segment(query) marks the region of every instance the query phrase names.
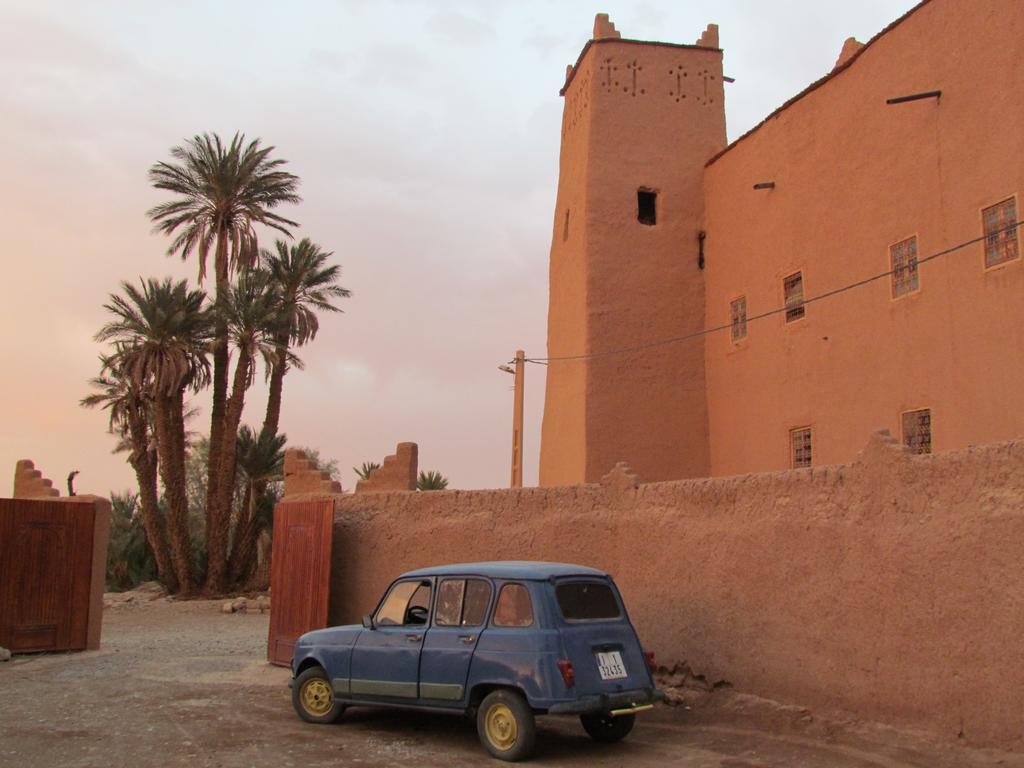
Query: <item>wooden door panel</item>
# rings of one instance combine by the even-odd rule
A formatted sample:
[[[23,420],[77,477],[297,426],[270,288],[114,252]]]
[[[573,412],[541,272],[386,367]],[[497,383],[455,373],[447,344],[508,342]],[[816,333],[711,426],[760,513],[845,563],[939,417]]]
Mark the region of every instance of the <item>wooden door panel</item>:
[[[325,627],[327,622],[333,524],[333,500],[310,502],[284,502],[277,505],[274,514],[274,527],[271,566],[271,612],[268,642],[268,659],[275,664],[288,665],[291,661],[294,645],[300,635],[311,630]]]
[[[70,650],[86,648],[92,562],[92,549],[95,508],[91,506],[50,501],[0,499],[0,645],[15,651]]]

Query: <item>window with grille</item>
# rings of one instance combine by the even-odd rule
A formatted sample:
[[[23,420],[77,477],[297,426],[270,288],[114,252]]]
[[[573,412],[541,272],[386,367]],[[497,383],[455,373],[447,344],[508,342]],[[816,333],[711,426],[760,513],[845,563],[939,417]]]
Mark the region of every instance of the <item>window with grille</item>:
[[[916,236],[900,242],[890,247],[892,290],[892,294],[894,298],[917,291],[919,287],[917,246],[917,240]]]
[[[932,449],[931,418],[930,409],[921,409],[903,413],[902,420],[903,444],[915,454],[931,453]]]
[[[792,322],[805,316],[803,284],[801,271],[784,278],[783,284],[785,307],[786,307],[785,318],[786,322]]]
[[[747,318],[746,301],[745,297],[741,297],[731,302],[731,337],[733,342],[737,342],[747,336]]]
[[[1014,227],[1016,223],[1016,207],[1014,198],[1010,198],[983,210],[983,222],[985,238],[985,267],[991,267],[1019,258],[1019,248],[1018,229]]]
[[[810,467],[812,460],[812,432],[810,427],[805,427],[791,430],[790,434],[791,454],[791,464],[792,468]]]

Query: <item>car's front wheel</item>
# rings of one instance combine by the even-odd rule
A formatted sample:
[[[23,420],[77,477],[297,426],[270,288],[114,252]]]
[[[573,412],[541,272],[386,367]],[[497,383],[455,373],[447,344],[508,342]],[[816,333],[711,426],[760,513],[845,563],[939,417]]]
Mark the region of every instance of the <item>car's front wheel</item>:
[[[525,698],[517,692],[506,690],[497,690],[485,697],[477,710],[477,729],[481,743],[492,756],[505,761],[518,761],[528,758],[533,752],[535,741],[535,720],[533,712]]]
[[[316,665],[305,670],[295,679],[292,688],[292,701],[297,714],[304,720],[311,723],[324,724],[337,722],[346,708],[336,700],[331,682],[323,668]]]
[[[580,716],[583,727],[593,740],[604,743],[610,743],[620,741],[630,733],[635,723],[635,714],[625,714],[617,716],[613,716],[607,713],[588,713]]]

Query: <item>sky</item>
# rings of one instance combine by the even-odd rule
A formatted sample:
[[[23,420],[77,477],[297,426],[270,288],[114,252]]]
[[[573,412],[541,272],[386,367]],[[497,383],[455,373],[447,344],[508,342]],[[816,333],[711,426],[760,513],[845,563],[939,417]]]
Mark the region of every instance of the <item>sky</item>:
[[[106,494],[132,488],[134,476],[106,430],[106,414],[79,407],[102,349],[92,338],[105,320],[104,303],[122,280],[169,276],[196,281],[197,264],[166,256],[168,240],[153,232],[145,210],[166,198],[148,185],[146,170],[186,138],[205,131],[261,137],[301,180],[302,204],[278,211],[302,225],[294,231],[333,252],[352,297],[342,302],[344,313],[323,318],[318,338],[300,353],[307,367],[286,377],[281,425],[291,444],[309,446],[339,463],[344,488],[354,487],[353,466],[383,459],[401,440],[419,443],[420,468],[445,473],[454,488],[504,487],[509,483],[512,377],[496,369],[520,348],[534,356],[545,353],[548,258],[556,189],[564,72],[590,36],[595,12],[607,12],[626,38],[693,43],[709,22],[718,23],[725,55],[727,126],[732,141],[832,67],[847,36],[866,41],[915,4],[909,0],[818,0],[560,1],[294,0],[182,0],[175,2],[0,0],[0,257],[3,267],[0,315],[0,471],[13,475],[15,460],[29,458],[62,489],[67,472],[78,469],[77,491]],[[536,484],[544,390],[543,367],[527,366],[524,482]],[[248,393],[245,422],[261,424],[266,394],[262,382]],[[198,396],[194,430],[208,430],[208,394]]]

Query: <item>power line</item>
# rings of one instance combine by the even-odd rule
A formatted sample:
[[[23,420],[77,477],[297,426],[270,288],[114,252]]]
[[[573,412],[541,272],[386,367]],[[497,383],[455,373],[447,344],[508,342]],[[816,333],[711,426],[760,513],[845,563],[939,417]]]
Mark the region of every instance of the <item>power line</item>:
[[[631,353],[690,340],[732,328],[731,322],[684,335],[650,342],[636,346],[578,355],[547,357],[524,358],[524,362],[545,365],[551,362],[571,361],[598,358]],[[897,270],[891,269],[806,299],[799,305],[782,306],[748,317],[745,322],[749,323],[780,314],[797,306],[805,306],[881,280],[894,274]],[[1002,229],[990,232],[917,260],[918,267],[944,256],[951,254],[969,246],[1020,227],[1024,222],[1017,222]]]

